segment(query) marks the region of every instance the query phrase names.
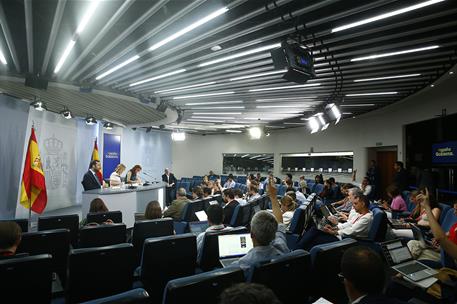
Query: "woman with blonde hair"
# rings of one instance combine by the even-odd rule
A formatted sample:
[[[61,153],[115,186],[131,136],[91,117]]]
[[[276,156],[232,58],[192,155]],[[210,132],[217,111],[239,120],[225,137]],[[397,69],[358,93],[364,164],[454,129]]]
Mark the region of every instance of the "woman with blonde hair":
[[[290,224],[292,218],[297,205],[296,203],[291,196],[287,195],[286,195],[281,198],[280,203],[280,208],[282,212],[284,226],[285,224],[287,228]]]
[[[123,164],[121,163],[117,165],[114,172],[110,175],[110,185],[111,187],[115,186],[119,186],[122,184],[121,175],[125,170],[126,168],[127,167]]]

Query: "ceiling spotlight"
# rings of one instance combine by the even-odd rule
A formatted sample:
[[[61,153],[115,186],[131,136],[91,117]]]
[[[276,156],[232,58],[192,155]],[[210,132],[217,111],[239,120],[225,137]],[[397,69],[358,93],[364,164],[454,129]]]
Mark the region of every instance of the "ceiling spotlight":
[[[319,122],[317,118],[317,117],[314,116],[310,118],[309,117],[308,122],[309,127],[311,130],[311,134],[318,132],[320,127]]]
[[[272,134],[268,131],[266,131],[265,134],[266,137],[268,137]]]
[[[35,110],[39,111],[43,111],[47,110],[47,109],[45,105],[42,101],[35,100],[35,101],[31,103],[31,106],[33,106]]]
[[[329,104],[325,107],[326,113],[330,118],[331,120],[335,120],[335,124],[338,124],[342,116],[341,112],[337,105],[333,103],[331,104]]]
[[[186,136],[185,132],[182,132],[177,130],[171,133],[171,137],[173,141],[185,141],[186,137]]]
[[[433,88],[433,87],[436,85],[432,84],[429,86]]]
[[[321,113],[319,113],[315,115],[318,119],[321,125],[322,125],[322,129],[321,129],[322,131],[328,128],[329,124],[330,123],[326,122],[325,118],[322,116],[325,114]]]
[[[253,139],[260,139],[262,134],[262,130],[258,127],[252,127],[250,128],[249,129],[249,134],[252,140]]]
[[[105,122],[103,126],[106,130],[112,130],[113,128],[113,123],[109,122]]]
[[[454,73],[455,72],[451,71],[450,70],[449,75],[453,75]]]
[[[67,119],[71,119],[73,117],[70,111],[66,108],[64,108],[64,110],[60,112],[61,116],[62,114],[64,118]]]
[[[85,121],[87,125],[94,125],[98,122],[96,120],[93,116],[90,116],[86,117]]]

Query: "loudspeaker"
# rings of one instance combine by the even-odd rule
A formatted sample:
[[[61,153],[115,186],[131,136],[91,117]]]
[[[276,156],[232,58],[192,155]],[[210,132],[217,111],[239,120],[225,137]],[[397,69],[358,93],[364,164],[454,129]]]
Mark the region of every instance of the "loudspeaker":
[[[25,86],[26,86],[42,90],[47,90],[48,84],[48,80],[40,77],[36,75],[27,75],[25,79]]]
[[[280,48],[271,51],[271,54],[275,69],[288,69],[282,77],[282,78],[297,83],[304,83],[310,79],[315,77],[314,69],[313,67],[314,63],[311,51],[305,47],[297,43],[290,43],[283,41]]]

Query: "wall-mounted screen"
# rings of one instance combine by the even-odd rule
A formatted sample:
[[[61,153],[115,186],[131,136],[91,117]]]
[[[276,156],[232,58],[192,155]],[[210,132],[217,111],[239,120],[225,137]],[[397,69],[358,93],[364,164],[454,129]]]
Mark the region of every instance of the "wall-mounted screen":
[[[432,163],[437,164],[457,164],[457,141],[451,141],[447,142],[434,144],[432,146]]]
[[[267,172],[273,170],[274,158],[274,154],[270,153],[245,153],[243,154],[238,153],[234,154],[223,154],[223,174],[245,174],[259,172]]]
[[[281,172],[314,172],[319,173],[323,172],[352,173],[353,163],[353,152],[321,152],[319,153],[308,153],[286,154],[281,154]]]

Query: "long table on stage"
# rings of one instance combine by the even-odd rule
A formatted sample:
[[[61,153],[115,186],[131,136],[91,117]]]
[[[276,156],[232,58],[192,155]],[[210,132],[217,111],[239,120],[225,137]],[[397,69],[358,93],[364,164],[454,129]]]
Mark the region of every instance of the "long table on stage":
[[[82,193],[82,215],[84,219],[89,211],[91,201],[96,198],[100,198],[103,200],[110,211],[116,211],[118,210],[122,212],[123,221],[126,225],[129,228],[133,227],[135,220],[133,215],[137,212],[144,212],[147,205],[150,201],[157,200],[163,209],[165,204],[165,189],[166,183],[161,182],[146,186],[138,186],[134,189],[122,188],[109,188],[89,190]]]

